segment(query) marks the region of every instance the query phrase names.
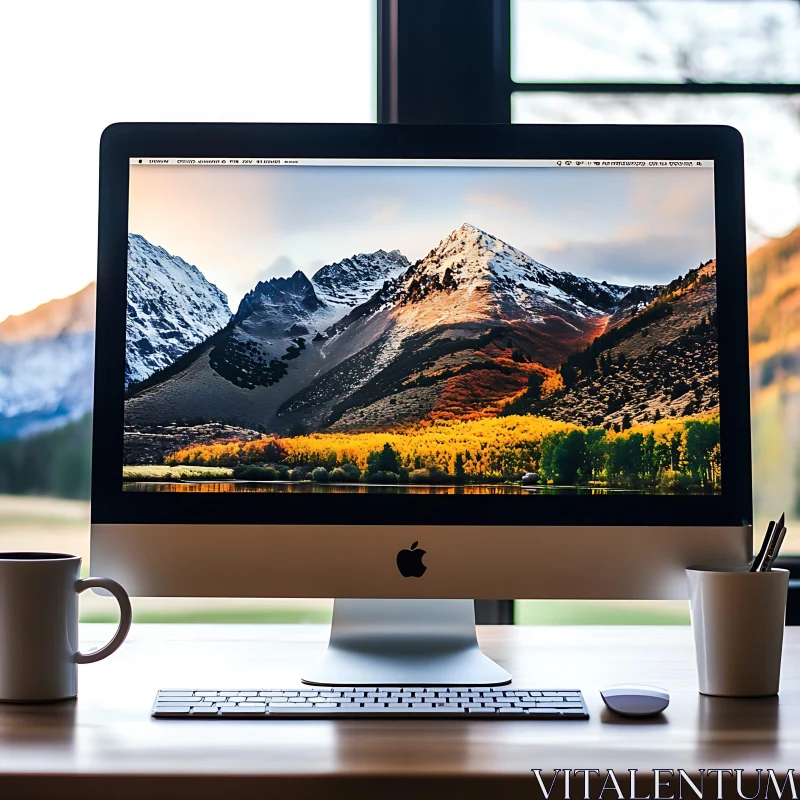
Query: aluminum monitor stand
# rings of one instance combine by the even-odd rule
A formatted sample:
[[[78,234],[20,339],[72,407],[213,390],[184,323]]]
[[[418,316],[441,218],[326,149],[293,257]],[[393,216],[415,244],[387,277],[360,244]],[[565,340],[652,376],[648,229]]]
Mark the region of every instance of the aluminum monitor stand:
[[[480,651],[476,636],[474,606],[473,600],[365,599],[335,599],[329,646],[320,661],[304,672],[303,683],[330,686],[364,685],[373,686],[484,686],[508,684],[512,675]]]

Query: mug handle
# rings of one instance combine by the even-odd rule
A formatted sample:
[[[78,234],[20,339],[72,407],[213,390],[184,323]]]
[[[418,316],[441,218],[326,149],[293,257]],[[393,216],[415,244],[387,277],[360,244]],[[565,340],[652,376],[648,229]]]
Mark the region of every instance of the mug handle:
[[[108,644],[98,649],[88,653],[78,652],[74,654],[73,661],[78,664],[85,664],[100,661],[115,652],[122,644],[126,638],[130,629],[132,620],[132,611],[130,601],[126,592],[120,584],[112,579],[101,577],[91,577],[84,579],[76,580],[75,590],[79,594],[90,588],[103,588],[110,592],[116,599],[120,608],[120,622],[116,632]]]

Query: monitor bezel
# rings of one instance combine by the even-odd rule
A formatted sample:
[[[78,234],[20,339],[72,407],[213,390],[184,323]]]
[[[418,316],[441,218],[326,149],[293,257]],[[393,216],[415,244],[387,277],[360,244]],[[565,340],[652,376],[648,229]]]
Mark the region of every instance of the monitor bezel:
[[[744,208],[743,143],[738,130],[725,126],[551,125],[427,125],[162,123],[118,123],[104,130],[101,141],[92,490],[92,523],[219,524],[235,520],[237,524],[314,525],[330,523],[361,525],[404,526],[419,524],[530,526],[564,525],[735,526],[752,522],[745,219]],[[122,475],[129,170],[131,158],[205,157],[396,158],[564,159],[578,154],[591,160],[714,160],[714,178],[719,340],[720,417],[722,492],[716,495],[545,495],[519,503],[503,496],[461,495],[318,494],[311,504],[303,494],[268,494],[273,500],[267,515],[263,493],[143,493],[122,491]]]

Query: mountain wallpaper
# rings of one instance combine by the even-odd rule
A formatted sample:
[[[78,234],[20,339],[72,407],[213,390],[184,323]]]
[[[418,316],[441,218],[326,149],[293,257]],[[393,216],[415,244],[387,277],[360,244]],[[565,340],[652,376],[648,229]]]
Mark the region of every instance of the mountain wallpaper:
[[[721,489],[717,363],[716,266],[713,255],[662,285],[619,285],[553,269],[481,228],[464,221],[413,263],[397,249],[358,254],[324,265],[308,276],[302,271],[258,281],[232,312],[223,293],[196,268],[138,233],[129,234],[128,325],[123,486],[128,491],[398,492],[539,493],[568,492],[717,492]]]

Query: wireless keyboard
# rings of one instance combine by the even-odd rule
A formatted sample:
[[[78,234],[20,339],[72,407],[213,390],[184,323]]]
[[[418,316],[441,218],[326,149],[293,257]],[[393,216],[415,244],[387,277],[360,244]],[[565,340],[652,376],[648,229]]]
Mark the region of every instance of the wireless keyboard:
[[[340,687],[321,687],[301,686],[295,689],[234,690],[160,690],[157,694],[152,713],[152,717],[212,719],[239,718],[273,719],[298,718],[447,718],[584,720],[590,717],[580,690],[531,690],[512,687]]]

